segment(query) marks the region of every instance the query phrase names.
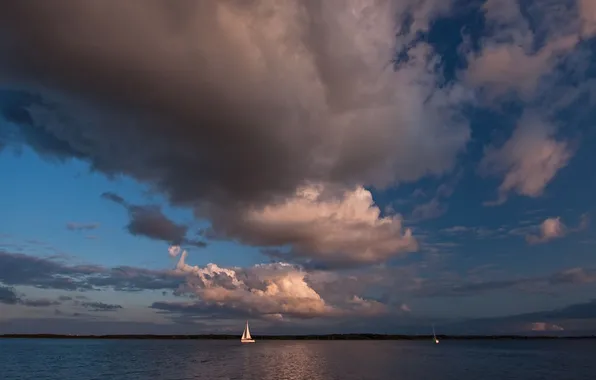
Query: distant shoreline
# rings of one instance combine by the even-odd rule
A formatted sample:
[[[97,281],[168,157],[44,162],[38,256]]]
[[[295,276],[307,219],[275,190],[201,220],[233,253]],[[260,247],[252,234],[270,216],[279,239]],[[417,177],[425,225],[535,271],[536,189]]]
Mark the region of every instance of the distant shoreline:
[[[0,339],[4,338],[11,339],[19,338],[36,339],[94,339],[165,340],[240,340],[239,335],[204,334],[202,335],[149,335],[145,334],[115,335],[78,335],[48,334],[2,334]],[[326,335],[252,335],[255,340],[411,340],[421,341],[428,340],[432,340],[432,335],[396,335],[374,334],[330,334]],[[533,336],[511,335],[438,335],[439,340],[567,340],[596,339],[596,335],[588,336]]]

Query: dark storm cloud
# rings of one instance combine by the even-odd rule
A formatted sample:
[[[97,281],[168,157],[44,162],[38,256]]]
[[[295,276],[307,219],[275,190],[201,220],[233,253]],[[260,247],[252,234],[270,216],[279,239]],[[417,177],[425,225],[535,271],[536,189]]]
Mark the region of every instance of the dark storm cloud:
[[[151,206],[147,205],[143,206],[134,205],[130,204],[118,195],[110,192],[102,193],[103,198],[121,205],[127,209],[129,213],[130,219],[127,229],[131,234],[136,235],[144,236],[152,239],[165,241],[174,245],[192,245],[198,247],[206,247],[206,242],[186,238],[188,231],[188,227],[184,225],[176,223],[166,217],[158,206]]]
[[[95,289],[110,288],[123,291],[160,290],[165,289],[175,290],[185,280],[178,275],[169,271],[156,271],[140,268],[124,267],[107,268],[99,266],[87,266],[83,265],[71,266],[55,259],[43,258],[0,251],[0,281],[6,285],[17,286],[23,285],[41,288],[67,290],[73,291],[77,290],[82,291]]]
[[[0,3],[0,75],[11,101],[1,112],[18,126],[19,134],[10,142],[27,143],[44,156],[62,159],[74,157],[88,161],[93,168],[109,175],[128,175],[164,193],[172,202],[193,207],[197,216],[210,218],[216,231],[229,231],[227,227],[243,217],[245,210],[293,195],[297,187],[314,182],[349,187],[364,184],[383,186],[449,172],[470,137],[467,121],[460,116],[461,105],[469,100],[465,90],[452,83],[444,85],[432,66],[436,57],[418,46],[403,53],[412,59],[398,68],[391,66],[396,47],[418,33],[414,26],[397,41],[395,15],[405,13],[415,0],[376,2],[358,11],[342,2],[284,2],[281,6],[253,1],[186,2],[140,1],[73,2],[60,0],[44,3],[26,1]],[[162,235],[152,227],[167,225],[156,210],[139,208],[135,217],[151,223],[130,223],[130,232],[169,239],[179,236],[183,229],[172,226]],[[432,19],[437,1],[427,0],[419,10],[421,19]],[[280,235],[279,244],[299,243]],[[415,27],[426,29],[424,21]]]

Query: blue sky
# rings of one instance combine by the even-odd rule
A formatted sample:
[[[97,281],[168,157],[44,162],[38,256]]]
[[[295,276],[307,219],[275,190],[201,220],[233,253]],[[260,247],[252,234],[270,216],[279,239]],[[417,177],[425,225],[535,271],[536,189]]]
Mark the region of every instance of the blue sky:
[[[17,21],[0,16],[1,53],[12,58],[0,63],[0,226],[0,332],[153,333],[235,332],[246,318],[261,332],[367,332],[426,333],[431,322],[451,333],[583,334],[596,332],[596,240],[593,222],[596,181],[592,168],[595,157],[593,60],[596,25],[590,2],[578,0],[556,14],[549,4],[531,1],[426,2],[427,7],[412,8],[407,0],[393,0],[361,10],[342,2],[318,9],[289,5],[266,20],[256,9],[222,5],[201,11],[190,9],[176,32],[166,26],[178,14],[172,9],[148,5],[154,17],[123,9],[111,27],[84,9],[61,4],[43,10],[26,5],[3,10]],[[210,11],[218,14],[214,35],[192,38]],[[59,26],[64,17],[79,20],[77,37],[67,37]],[[121,5],[107,2],[102,11],[112,12]],[[38,32],[25,26],[41,17]],[[309,27],[300,12],[320,23]],[[144,33],[147,40],[138,45],[137,33]]]

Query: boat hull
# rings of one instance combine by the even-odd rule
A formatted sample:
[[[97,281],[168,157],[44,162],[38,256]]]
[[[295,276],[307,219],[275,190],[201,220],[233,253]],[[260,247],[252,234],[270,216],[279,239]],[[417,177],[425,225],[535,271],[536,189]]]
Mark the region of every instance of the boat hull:
[[[255,340],[251,339],[241,339],[241,343],[255,343]]]

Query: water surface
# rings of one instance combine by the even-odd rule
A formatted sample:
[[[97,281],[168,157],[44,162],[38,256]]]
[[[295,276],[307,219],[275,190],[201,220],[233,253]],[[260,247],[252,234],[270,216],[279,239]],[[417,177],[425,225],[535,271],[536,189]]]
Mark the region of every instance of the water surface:
[[[197,340],[65,340],[43,339],[0,339],[0,380],[84,380],[88,379],[107,380],[129,379],[176,380],[188,379],[305,380],[409,380],[444,379],[463,380],[542,379],[587,380],[596,379],[596,341],[443,341],[440,345],[418,341],[259,341],[254,344],[242,345],[237,341]]]

